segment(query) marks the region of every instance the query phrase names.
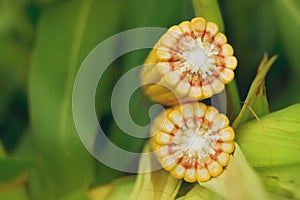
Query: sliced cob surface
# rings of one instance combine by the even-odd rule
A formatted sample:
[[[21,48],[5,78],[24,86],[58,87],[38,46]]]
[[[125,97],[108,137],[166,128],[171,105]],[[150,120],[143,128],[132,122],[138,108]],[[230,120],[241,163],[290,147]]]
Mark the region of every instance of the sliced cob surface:
[[[140,74],[141,82],[143,86],[144,92],[152,101],[160,103],[164,105],[177,105],[179,100],[182,102],[194,100],[202,100],[210,97],[214,94],[221,92],[224,88],[224,85],[232,81],[234,77],[234,70],[237,65],[237,60],[233,55],[233,49],[231,45],[227,44],[227,37],[222,33],[218,32],[218,26],[212,22],[206,22],[205,19],[197,17],[190,21],[185,21],[177,25],[171,27],[158,41],[146,59]]]
[[[150,143],[157,156],[157,157],[163,168],[170,172],[175,177],[179,179],[183,178],[186,182],[194,182],[196,181],[205,182],[220,175],[228,164],[230,157],[234,150],[234,139],[235,135],[234,131],[229,125],[229,120],[224,114],[220,114],[217,109],[211,106],[207,106],[202,103],[189,103],[167,109],[156,117],[150,129],[151,138]]]

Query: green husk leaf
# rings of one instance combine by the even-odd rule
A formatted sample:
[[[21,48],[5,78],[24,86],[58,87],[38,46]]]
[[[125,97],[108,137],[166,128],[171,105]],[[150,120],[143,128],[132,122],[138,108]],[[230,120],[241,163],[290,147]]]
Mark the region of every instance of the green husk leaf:
[[[225,198],[223,198],[217,194],[206,188],[199,185],[199,184],[197,185],[196,185],[185,195],[179,198],[176,199],[179,200],[211,200],[209,199],[217,200],[221,200]]]
[[[276,0],[275,2],[274,0],[274,5],[275,9],[274,9],[276,16],[278,28],[284,47],[287,52],[286,57],[287,55],[287,57],[291,63],[294,72],[299,76],[300,74],[300,69],[299,64],[300,60],[299,55],[296,49],[299,49],[300,44],[300,40],[299,39],[295,39],[300,33],[300,2],[297,0]],[[289,31],[292,29],[294,31]]]
[[[89,200],[87,196],[86,197],[86,193],[85,189],[81,188],[79,190],[75,191],[74,191],[60,199],[61,200]]]
[[[0,190],[0,199],[7,200],[30,200],[29,196],[26,191],[26,188],[22,185],[18,185],[12,188],[8,188],[4,190]]]
[[[30,193],[31,198],[34,200],[40,200],[38,199],[49,200],[55,199],[57,198],[55,193],[47,188],[48,187],[45,187],[44,179],[42,175],[41,170],[38,168],[33,168],[30,172],[30,174],[28,184],[28,190]]]
[[[134,186],[136,178],[136,176],[128,176],[130,177],[126,177],[120,178],[115,180],[110,184],[105,185],[94,188],[87,192],[87,195],[88,199],[93,200],[114,200],[125,199],[129,199],[130,196]]]
[[[261,167],[286,165],[296,163],[300,163],[300,157],[296,155],[300,153],[299,143],[300,145],[300,135],[299,131],[300,127],[300,104],[294,105],[276,112],[271,113],[257,120],[254,120],[238,127],[236,137],[236,139],[250,164],[255,167]]]
[[[299,164],[295,164],[293,165],[288,165],[284,166],[272,167],[257,168],[256,170],[261,177],[262,180],[266,188],[270,193],[274,193],[283,197],[290,199],[300,199],[300,176],[299,172],[300,170],[300,166]]]
[[[12,181],[26,171],[30,169],[33,165],[32,161],[24,159],[10,158],[2,158],[4,159],[0,159],[0,183],[11,181]]]
[[[42,180],[41,182],[48,191],[54,195],[53,199],[58,199],[70,194],[83,188],[87,188],[93,180],[95,171],[93,159],[86,150],[79,138],[75,128],[72,113],[72,93],[75,76],[80,65],[89,52],[98,44],[113,33],[118,28],[118,23],[112,8],[118,5],[114,2],[110,3],[105,1],[81,0],[76,0],[72,1],[65,1],[43,10],[39,23],[37,39],[32,60],[29,89],[30,91],[30,107],[32,128],[32,132],[35,144]],[[102,102],[103,108],[97,108],[102,112],[107,104]],[[105,82],[109,82],[108,78]]]
[[[248,163],[245,157],[238,144],[235,144],[235,151],[231,159],[227,168],[219,177],[211,179],[210,181],[203,183],[199,183],[200,185],[209,189],[226,199],[244,199],[246,200],[259,199],[263,200],[268,198],[257,175]]]
[[[114,200],[125,199],[129,199],[132,191],[133,191],[134,186],[136,177],[132,176],[133,177],[128,177],[120,179],[113,182],[113,189],[107,199],[108,200]]]
[[[181,184],[181,180],[179,180],[170,175],[170,173],[163,169],[159,170],[145,173],[139,173],[132,193],[130,199],[133,200],[145,199],[149,200],[153,199],[154,200],[158,199],[165,200],[174,200],[179,189]],[[143,171],[151,169],[151,162],[154,162],[148,157],[142,155],[139,165],[139,171]],[[150,147],[148,143],[144,147],[143,153],[146,153],[150,152]]]
[[[39,154],[39,162],[46,187],[55,194],[58,199],[81,187],[87,187],[92,178],[92,159],[81,143],[76,132],[72,116],[71,101],[72,88],[75,74],[80,61],[78,60],[86,23],[91,7],[93,1],[70,1],[54,6],[44,12],[40,21],[39,34],[37,40],[31,68],[30,85],[31,114],[32,122],[32,131],[37,149]]]
[[[275,61],[277,58],[277,56],[273,56],[269,61],[266,54],[263,58],[258,68],[256,77],[252,83],[245,101],[241,110],[239,114],[235,120],[232,125],[233,128],[235,128],[240,124],[244,123],[253,119],[256,118],[260,117],[268,113],[269,113],[269,107],[266,95],[265,80],[265,78],[272,65]]]
[[[92,189],[87,192],[88,199],[93,200],[106,200],[108,196],[111,192],[113,188],[112,184],[107,184],[109,185],[103,185]]]
[[[7,157],[5,149],[0,139],[0,158],[4,158]]]
[[[299,64],[300,60],[299,54],[298,52],[300,44],[300,40],[297,38],[300,34],[300,1],[296,0],[275,0],[274,3],[274,11],[276,22],[278,32],[281,40],[280,41],[284,49],[283,53],[287,61],[291,71],[289,75],[288,81],[286,81],[285,87],[281,89],[280,95],[274,99],[274,103],[276,107],[282,108],[282,105],[289,105],[297,103],[300,101],[300,93],[296,92],[299,88],[300,82],[299,75],[300,77],[300,68]],[[287,96],[293,98],[286,98]]]

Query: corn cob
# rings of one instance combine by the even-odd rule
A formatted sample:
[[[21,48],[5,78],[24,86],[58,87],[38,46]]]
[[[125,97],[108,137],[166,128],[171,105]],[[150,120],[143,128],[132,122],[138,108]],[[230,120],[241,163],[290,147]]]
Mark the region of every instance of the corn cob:
[[[183,102],[194,100],[202,100],[210,97],[214,94],[221,92],[224,88],[224,85],[232,81],[234,77],[234,70],[237,65],[237,60],[233,55],[233,48],[227,42],[226,36],[222,33],[218,32],[218,26],[212,22],[206,22],[205,19],[197,17],[192,20],[183,22],[178,25],[172,26],[158,41],[146,59],[140,74],[140,77],[144,92],[153,101],[169,106],[178,104],[178,101]]]
[[[200,181],[201,182],[205,182],[220,175],[228,164],[230,156],[234,150],[234,131],[229,125],[229,120],[224,114],[220,114],[217,109],[211,106],[207,106],[202,103],[189,103],[167,109],[159,115],[155,119],[150,129],[151,138],[150,143],[153,149],[156,154],[161,165],[175,177],[179,179],[184,178],[185,181],[190,182]]]

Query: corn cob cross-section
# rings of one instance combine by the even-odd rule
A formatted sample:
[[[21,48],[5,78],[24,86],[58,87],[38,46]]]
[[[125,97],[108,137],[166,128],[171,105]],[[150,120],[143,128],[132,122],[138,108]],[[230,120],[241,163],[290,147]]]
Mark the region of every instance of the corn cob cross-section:
[[[183,178],[188,182],[193,182],[197,181],[204,182],[220,175],[228,164],[230,158],[230,154],[234,151],[234,130],[230,127],[228,118],[224,115],[219,113],[214,107],[206,105],[202,103],[190,103],[168,109],[157,116],[150,129],[151,138],[150,143],[157,156],[159,161],[163,167],[171,173],[175,177],[180,179]]]
[[[210,97],[214,94],[221,92],[224,88],[224,85],[232,81],[234,77],[234,70],[237,65],[237,60],[233,55],[233,48],[227,43],[227,39],[224,34],[219,32],[218,27],[215,23],[209,22],[202,18],[197,17],[190,21],[185,21],[177,25],[173,26],[161,37],[152,50],[145,61],[140,75],[144,93],[149,96],[151,100],[168,106],[178,104],[179,99],[181,102],[195,100],[202,100]]]

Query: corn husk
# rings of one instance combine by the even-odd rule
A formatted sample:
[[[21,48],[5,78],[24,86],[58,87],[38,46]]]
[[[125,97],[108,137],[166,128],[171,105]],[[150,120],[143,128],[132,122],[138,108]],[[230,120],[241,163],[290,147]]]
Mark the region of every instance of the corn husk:
[[[257,118],[269,113],[269,105],[267,100],[265,84],[265,78],[268,72],[273,64],[277,58],[277,56],[273,56],[269,61],[267,55],[265,54],[258,68],[256,77],[255,78],[252,83],[248,93],[246,99],[243,104],[243,106],[240,112],[234,121],[232,125],[233,128],[237,128],[238,126],[239,125],[252,120],[253,119]]]
[[[283,198],[294,199],[300,199],[300,173],[299,175],[300,168],[300,164],[295,164],[291,165],[282,166],[274,167],[265,167],[256,169],[256,170],[260,176],[265,186],[266,190],[277,195],[279,195]]]
[[[224,198],[215,193],[208,189],[198,184],[199,185],[194,186],[187,194],[179,198],[176,199],[179,200],[207,200],[211,199],[216,200],[223,200]]]
[[[131,193],[133,189],[133,188],[136,178],[135,176],[131,176],[129,177],[125,177],[118,179],[115,180],[110,184],[99,186],[88,191],[87,194],[88,199],[93,200],[112,200],[129,199]]]
[[[236,131],[236,139],[250,164],[255,167],[265,167],[286,165],[300,163],[300,150],[299,146],[300,142],[300,104],[297,104],[281,110],[267,115],[257,120],[256,119],[240,126]]]
[[[175,199],[175,197],[179,189],[181,184],[181,180],[179,180],[171,176],[168,172],[163,169],[144,173],[138,173],[137,179],[135,183],[133,192],[131,194],[130,200],[141,200],[139,199],[148,200],[171,200]],[[152,159],[148,156],[142,156],[139,165],[139,171],[147,171],[152,164]],[[150,152],[150,145],[147,143],[142,153],[146,153]]]
[[[209,189],[225,199],[236,200],[240,199],[247,200],[257,199],[264,200],[269,199],[267,194],[264,189],[260,180],[254,170],[251,168],[246,159],[238,144],[235,144],[235,151],[226,170],[220,176],[209,181],[204,183],[199,183],[200,185]]]

